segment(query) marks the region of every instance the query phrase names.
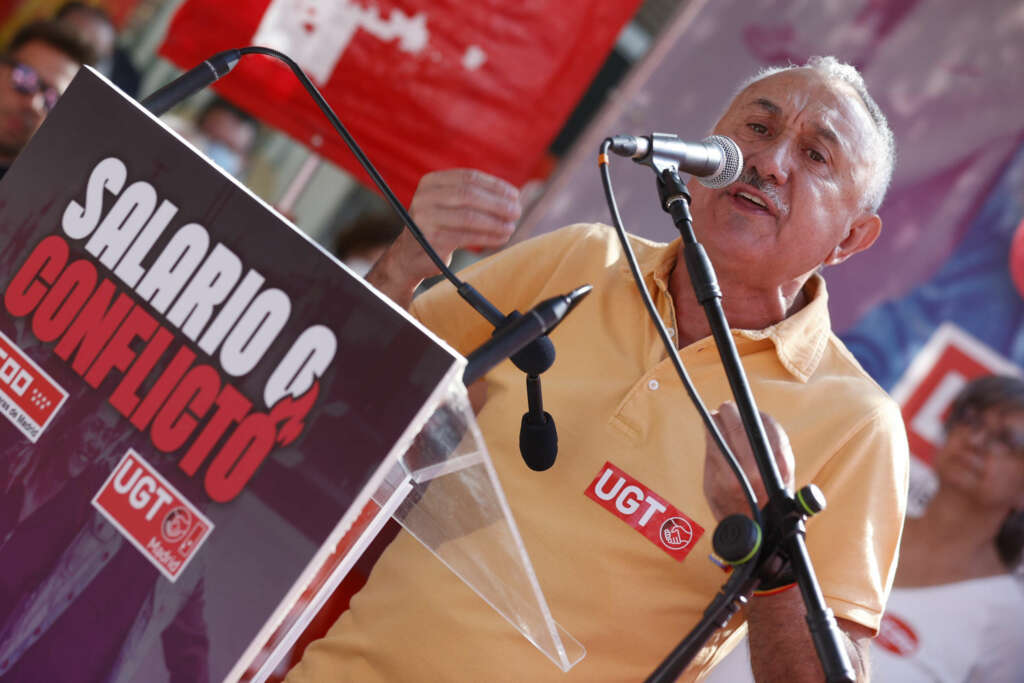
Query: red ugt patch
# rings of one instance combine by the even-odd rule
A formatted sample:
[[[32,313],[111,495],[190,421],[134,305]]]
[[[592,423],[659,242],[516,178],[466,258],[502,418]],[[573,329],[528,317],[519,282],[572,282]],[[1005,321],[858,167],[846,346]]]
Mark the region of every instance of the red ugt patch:
[[[685,558],[704,532],[702,527],[644,485],[607,461],[584,494],[624,521],[679,562]]]

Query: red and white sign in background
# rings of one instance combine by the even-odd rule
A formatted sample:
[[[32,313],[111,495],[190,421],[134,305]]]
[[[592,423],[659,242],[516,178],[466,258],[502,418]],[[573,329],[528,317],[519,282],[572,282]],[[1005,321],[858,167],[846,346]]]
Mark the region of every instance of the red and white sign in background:
[[[455,167],[477,167],[519,185],[532,178],[549,145],[605,59],[621,28],[635,12],[640,0],[595,3],[588,0],[534,0],[530,2],[425,0],[243,0],[229,3],[212,0],[186,0],[170,26],[161,54],[188,70],[219,51],[256,44],[276,49],[290,56],[306,71],[400,199],[408,202],[421,175],[431,170]],[[367,182],[355,159],[287,67],[269,57],[246,56],[215,88],[225,97],[271,125],[281,129]]]

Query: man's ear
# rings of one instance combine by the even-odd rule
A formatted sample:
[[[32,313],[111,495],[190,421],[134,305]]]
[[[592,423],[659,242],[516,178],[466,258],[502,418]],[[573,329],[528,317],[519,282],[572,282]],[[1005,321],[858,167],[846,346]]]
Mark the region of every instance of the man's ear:
[[[846,236],[833,250],[826,258],[824,262],[825,265],[835,265],[841,263],[857,253],[867,249],[873,244],[880,234],[882,223],[881,218],[876,214],[867,212],[856,218]]]

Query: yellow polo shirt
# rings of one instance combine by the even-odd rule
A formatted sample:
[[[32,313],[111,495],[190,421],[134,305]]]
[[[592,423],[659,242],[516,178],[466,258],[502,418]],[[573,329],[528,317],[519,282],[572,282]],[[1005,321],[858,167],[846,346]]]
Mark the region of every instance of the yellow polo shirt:
[[[556,420],[560,446],[555,466],[542,474],[528,470],[517,451],[520,420],[527,407],[523,374],[506,361],[487,375],[487,401],[477,419],[554,618],[587,647],[588,655],[565,675],[409,535],[402,533],[381,557],[367,584],[325,638],[313,644],[288,680],[321,683],[329,681],[642,681],[691,628],[726,577],[708,559],[715,522],[703,496],[704,429],[649,320],[613,231],[605,225],[573,225],[512,247],[467,269],[462,276],[504,312],[527,309],[542,300],[589,282],[595,289],[552,333],[558,359],[543,377],[544,405]],[[810,303],[791,317],[763,331],[734,330],[733,335],[760,409],[773,415],[788,432],[796,459],[796,485],[815,482],[827,496],[828,509],[808,522],[807,544],[827,602],[836,615],[876,629],[893,579],[905,505],[908,450],[899,408],[866,374],[830,330],[824,280],[815,276],[807,285]],[[705,529],[681,562],[585,494],[608,461]],[[412,313],[464,354],[483,344],[493,329],[445,284],[415,300]],[[667,286],[679,247],[633,238],[633,245],[660,314],[668,327],[675,328],[674,309]],[[709,408],[732,398],[712,338],[706,338],[681,349],[681,358]],[[707,671],[740,637],[735,618],[698,656],[682,678],[691,681]]]

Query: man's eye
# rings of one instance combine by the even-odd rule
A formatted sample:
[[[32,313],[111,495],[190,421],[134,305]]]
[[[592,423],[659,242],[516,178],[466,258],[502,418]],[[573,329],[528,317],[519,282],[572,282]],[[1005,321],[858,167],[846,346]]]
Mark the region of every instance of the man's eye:
[[[813,149],[809,149],[807,152],[809,158],[813,161],[817,163],[824,163],[826,160],[822,154],[817,151]]]
[[[768,132],[767,128],[764,124],[756,123],[747,124],[749,129],[758,134],[764,134]]]

